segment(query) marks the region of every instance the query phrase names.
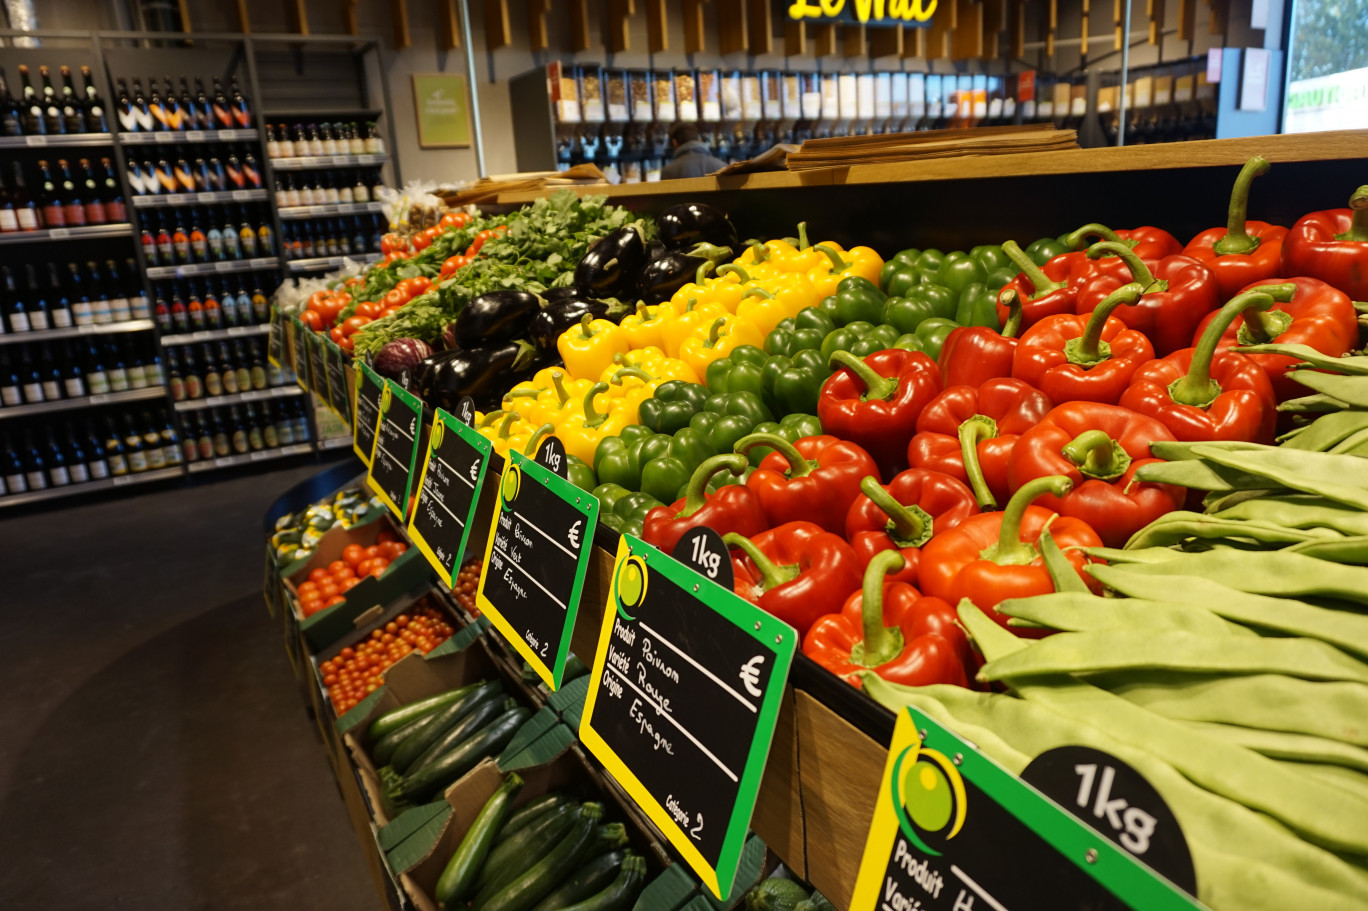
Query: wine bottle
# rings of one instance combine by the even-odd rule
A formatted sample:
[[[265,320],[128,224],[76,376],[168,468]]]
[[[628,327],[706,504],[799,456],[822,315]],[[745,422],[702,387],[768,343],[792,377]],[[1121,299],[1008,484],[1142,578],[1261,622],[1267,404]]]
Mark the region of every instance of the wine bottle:
[[[90,477],[87,455],[79,443],[72,425],[68,424],[65,428],[64,438],[62,448],[71,483],[80,484],[88,482]]]
[[[143,473],[149,469],[148,455],[144,450],[143,437],[134,426],[132,416],[124,413],[122,422],[123,428],[122,439],[128,466],[128,471],[133,474]]]
[[[277,124],[278,150],[272,157],[279,157],[288,158],[297,156],[292,138],[287,124]]]
[[[84,285],[84,293],[89,298],[91,318],[95,324],[107,324],[114,321],[113,303],[110,299],[102,276],[97,265],[94,261],[87,261]]]
[[[5,320],[11,333],[27,332],[31,330],[31,326],[26,308],[23,299],[18,290],[13,273],[8,266],[0,267],[0,273],[3,277],[5,293],[3,303]]]
[[[93,133],[102,133],[109,132],[108,124],[104,104],[97,91],[91,70],[89,66],[81,66],[81,73],[84,91],[84,99],[81,103],[83,117],[85,124],[85,131]]]
[[[230,148],[224,166],[227,179],[227,186],[231,189],[243,189],[246,184],[241,162],[235,151]]]
[[[110,466],[98,433],[93,422],[87,418],[81,431],[81,435],[84,440],[83,448],[87,459],[87,468],[92,480],[102,480],[110,476]]]
[[[240,221],[238,228],[239,242],[243,252],[243,258],[250,259],[258,257],[258,236],[256,231],[250,223],[245,206],[239,207]]]
[[[164,462],[168,468],[182,463],[182,451],[176,430],[169,414],[163,413],[161,417],[161,428],[158,433],[162,446]]]
[[[267,403],[262,403],[260,415],[262,437],[265,448],[270,449],[276,449],[280,444],[276,426],[271,416],[269,407]]]
[[[40,374],[45,401],[58,401],[64,398],[64,379],[61,368],[53,355],[50,343],[44,341],[39,350]]]
[[[108,374],[104,366],[104,357],[95,341],[91,340],[88,344],[85,373],[87,387],[91,395],[103,395],[110,393],[110,387]]]
[[[58,102],[56,91],[52,85],[50,71],[46,65],[38,67],[42,83],[42,115],[45,133],[52,135],[59,135],[66,132],[61,108]]]
[[[128,181],[134,195],[141,196],[158,192],[154,175],[145,174],[141,166],[136,160],[128,158],[126,170]]]
[[[130,472],[130,464],[129,455],[126,449],[123,437],[117,430],[113,418],[108,416],[104,419],[105,429],[103,443],[103,453],[111,476],[116,477],[127,476]]]
[[[140,240],[147,266],[154,267],[161,265],[156,236],[153,232],[147,215],[143,213],[140,235]]]
[[[108,303],[107,307],[112,322],[123,322],[133,318],[133,306],[128,297],[127,289],[117,270],[116,263],[112,260],[106,260],[104,275],[104,296]],[[94,263],[89,263],[90,271],[94,272]]]
[[[225,427],[219,409],[211,409],[210,414],[212,426],[213,452],[217,457],[226,457],[232,452],[229,432]]]
[[[229,103],[223,92],[219,76],[212,77],[213,91],[212,110],[215,129],[231,129],[234,124],[234,118],[229,108]]]
[[[183,378],[187,399],[192,400],[204,397],[204,389],[201,371],[194,353],[194,346],[187,346],[181,349],[183,366]]]
[[[221,241],[225,260],[239,260],[243,258],[243,253],[240,236],[237,229],[231,222],[226,208],[222,216],[223,222],[221,229]]]
[[[123,354],[119,345],[110,343],[106,345],[106,374],[108,379],[109,387],[112,392],[124,392],[129,390],[130,384],[127,367]]]
[[[80,173],[79,184],[83,198],[85,219],[86,223],[94,225],[105,224],[113,220],[107,212],[103,197],[103,189],[97,181],[89,160],[83,158],[78,160],[78,169]]]
[[[234,395],[241,391],[237,379],[237,374],[235,366],[232,362],[230,354],[226,343],[220,342],[217,347],[216,358],[220,368],[220,378],[224,393],[228,395]]]
[[[248,343],[251,351],[251,385],[254,390],[261,390],[267,388],[269,381],[264,343]]]
[[[195,99],[196,125],[198,129],[203,130],[215,129],[213,113],[201,78],[196,76],[195,81],[196,90]]]
[[[173,172],[176,185],[175,192],[191,193],[197,190],[197,181],[188,160],[184,157],[180,157],[175,162]]]
[[[122,190],[113,172],[114,168],[112,161],[108,157],[100,159],[100,172],[97,179],[106,219],[111,223],[120,223],[127,220],[127,211]]]
[[[47,161],[39,160],[38,166],[41,188],[39,192],[39,203],[41,207],[43,222],[47,228],[62,227],[66,226],[65,211],[57,182],[53,177]]]
[[[22,89],[22,100],[20,104],[20,121],[23,134],[28,135],[45,135],[47,131],[44,116],[43,108],[36,91],[31,84],[28,67],[21,64],[18,68]]]
[[[173,288],[170,306],[170,321],[173,331],[177,333],[184,333],[190,331],[188,312],[185,301],[182,295],[181,287],[176,283]]]
[[[181,440],[180,448],[183,462],[188,463],[196,461],[199,457],[197,443],[197,421],[198,415],[188,414],[181,420],[186,434]]]
[[[65,370],[63,381],[66,396],[70,398],[81,398],[88,394],[84,378],[84,370],[76,353],[73,342],[67,341],[63,343],[62,360]]]
[[[239,390],[245,392],[252,389],[252,374],[247,356],[243,349],[241,341],[234,340],[232,347],[232,362],[235,367],[236,379]]]
[[[0,347],[0,405],[11,407],[23,404],[22,384],[19,376],[17,363],[12,359],[8,347]]]
[[[46,429],[46,463],[47,479],[50,486],[54,488],[69,486],[72,482],[63,450],[58,446],[54,433],[54,428],[49,425]]]
[[[23,432],[23,465],[28,489],[35,491],[48,489],[49,485],[45,461],[37,446],[35,446],[30,429],[26,428]]]
[[[130,257],[125,260],[125,273],[128,277],[123,285],[124,291],[124,297],[129,301],[130,315],[133,319],[151,319],[152,311],[146,289],[139,279],[139,273],[134,259]]]
[[[244,184],[249,188],[258,189],[262,188],[262,176],[255,157],[249,148],[244,150],[241,162]]]
[[[0,68],[0,135],[7,136],[23,136],[22,114],[19,101],[11,95],[3,68]]]
[[[190,129],[185,119],[185,114],[175,93],[174,87],[169,76],[166,76],[163,81],[164,91],[164,99],[163,103],[168,130],[183,131]]]
[[[35,363],[29,346],[25,345],[20,348],[18,371],[23,398],[26,404],[36,404],[44,401],[43,381]]]
[[[69,163],[66,159],[58,159],[58,168],[60,175],[60,193],[63,209],[63,216],[66,226],[83,226],[87,224],[87,210],[84,202],[82,189],[77,183],[73,176]]]
[[[275,126],[271,124],[265,124],[266,146],[266,151],[268,158],[273,158],[280,157],[280,143],[277,135]],[[0,79],[3,79],[3,70],[0,70]]]
[[[162,132],[172,129],[169,125],[167,113],[163,101],[157,88],[155,77],[149,77],[149,88],[150,95],[148,106],[153,122],[153,129]]]
[[[197,290],[197,286],[193,279],[188,284],[188,298],[186,304],[186,309],[189,326],[192,331],[203,331],[206,327],[203,303]]]
[[[10,437],[0,437],[0,476],[2,476],[7,493],[12,494],[26,493],[29,489],[22,459],[13,444]]]
[[[121,131],[128,132],[136,132],[140,129],[139,119],[133,100],[129,95],[125,81],[121,78],[117,83],[117,118]]]
[[[159,430],[153,423],[150,414],[146,411],[140,412],[137,426],[140,431],[143,450],[147,457],[149,470],[159,470],[165,468],[167,464],[164,445]]]
[[[269,315],[270,305],[269,300],[258,284],[253,288],[251,300],[253,320],[258,324],[269,322]]]
[[[174,260],[177,264],[189,264],[192,260],[189,234],[184,225],[184,213],[178,209],[173,217],[174,223],[171,231],[171,235]]]
[[[87,132],[81,103],[76,94],[71,71],[69,66],[63,65],[59,68],[63,83],[61,91],[61,111],[64,133],[77,134]]]
[[[214,353],[208,344],[201,346],[201,358],[203,362],[203,377],[205,391],[209,397],[217,397],[224,394],[222,375],[219,364],[215,361]]]
[[[30,276],[26,268],[26,279],[33,279],[28,285],[25,296],[25,308],[30,329],[36,332],[44,332],[52,327],[47,296],[38,286],[36,280],[36,274]]]
[[[207,460],[215,457],[215,444],[212,425],[211,416],[203,411],[196,412],[196,438],[198,455],[200,460]]]
[[[37,202],[27,189],[20,164],[16,161],[11,163],[13,175],[9,192],[9,202],[12,206],[20,231],[34,231],[43,227]]]
[[[47,284],[47,291],[45,295],[39,291],[36,268],[30,263],[24,268],[30,297],[42,296],[46,298],[49,323],[54,328],[63,329],[70,328],[76,324],[73,301],[61,281],[56,263],[48,263]]]
[[[250,129],[252,125],[251,109],[247,98],[240,92],[236,77],[230,81],[230,91],[233,122],[238,129]]]
[[[165,218],[162,213],[157,213],[157,229],[156,240],[159,261],[164,265],[173,265],[176,261],[176,257],[172,233],[167,227]]]
[[[168,390],[174,402],[184,401],[187,397],[185,384],[177,354],[178,348],[174,347],[167,347],[167,364],[166,369]]]

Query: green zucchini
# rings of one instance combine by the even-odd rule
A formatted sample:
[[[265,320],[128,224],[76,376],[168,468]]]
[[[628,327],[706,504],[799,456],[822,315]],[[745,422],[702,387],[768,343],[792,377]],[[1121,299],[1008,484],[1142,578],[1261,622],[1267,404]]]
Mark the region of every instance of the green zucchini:
[[[500,715],[517,707],[518,703],[512,698],[500,699],[500,694],[494,693],[473,706],[470,712],[460,719],[456,724],[443,734],[416,759],[407,773],[412,775],[434,759],[448,752]]]
[[[390,762],[398,773],[407,774],[417,759],[434,742],[488,696],[502,691],[502,681],[496,680],[483,684],[456,701],[441,708],[426,718],[424,726],[404,741],[395,752]]]
[[[397,796],[401,799],[414,803],[429,801],[439,791],[458,779],[485,758],[496,754],[511,740],[517,729],[532,714],[527,708],[519,707],[500,716],[445,754],[431,761],[411,775],[406,776]]]
[[[557,911],[596,894],[609,886],[615,880],[624,861],[633,855],[628,851],[616,850],[604,853],[592,858],[535,906],[531,911]]]
[[[819,891],[814,890],[809,902],[811,906],[810,911],[837,911],[836,907]]]
[[[417,718],[401,727],[387,733],[378,741],[374,743],[371,755],[377,767],[388,765],[398,747],[408,736],[414,732],[423,719]]]
[[[527,826],[533,824],[559,806],[572,802],[568,794],[559,791],[546,794],[529,802],[512,814],[496,836],[496,846]]]
[[[473,907],[476,911],[526,911],[564,880],[578,865],[592,847],[596,839],[598,823],[603,811],[601,804],[585,803],[569,830],[551,851],[538,859],[517,878],[497,891],[488,887],[476,897]]]
[[[405,705],[382,715],[373,721],[367,731],[368,742],[374,743],[390,733],[462,697],[484,682],[480,681]]]
[[[749,911],[792,911],[801,902],[809,900],[810,894],[808,890],[796,882],[779,877],[774,877],[765,880],[745,895],[745,908]]]
[[[539,857],[549,850],[563,837],[579,814],[580,804],[569,802],[557,806],[542,818],[528,825],[496,846],[491,852],[477,880],[477,888],[482,889],[495,881],[501,886],[509,883],[527,867],[527,858]]]
[[[599,826],[595,833],[595,839],[591,850],[585,857],[593,857],[605,851],[611,851],[626,847],[628,843],[625,824],[620,823],[607,823]]]
[[[625,911],[637,897],[644,884],[646,868],[646,863],[643,857],[632,855],[625,860],[615,880],[604,889],[596,894],[577,903],[567,906],[556,906],[564,911]]]
[[[523,780],[515,773],[510,773],[481,809],[439,878],[434,895],[441,906],[450,907],[468,895],[492,845],[495,834],[511,813],[513,800],[523,785]]]

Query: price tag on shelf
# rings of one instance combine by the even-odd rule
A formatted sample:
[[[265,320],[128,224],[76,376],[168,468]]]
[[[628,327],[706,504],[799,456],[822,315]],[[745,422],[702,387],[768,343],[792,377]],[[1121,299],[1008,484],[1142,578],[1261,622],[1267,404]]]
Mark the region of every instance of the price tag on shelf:
[[[235,201],[247,201],[251,199],[253,194],[251,190],[239,189],[231,190],[231,198]]]
[[[408,528],[410,538],[438,573],[452,588],[465,553],[485,477],[489,453],[492,447],[490,441],[459,418],[439,408],[433,422],[419,483],[415,507]],[[474,408],[468,397],[461,401],[468,407],[472,419]]]
[[[379,416],[379,407],[385,382],[359,359],[353,361],[354,381],[354,393],[353,412],[355,416],[353,427],[353,451],[369,468]]]
[[[956,908],[1087,908],[1099,911],[1194,911],[1201,906],[1103,835],[1083,824],[1039,791],[924,714],[908,707],[899,713],[851,906],[852,911],[871,911],[892,907],[918,907],[931,911],[951,911]],[[1118,795],[1106,795],[1110,807],[1124,819],[1126,810],[1114,804]],[[1088,802],[1103,797],[1094,779]]]
[[[39,135],[25,136],[25,145],[29,147],[44,147],[48,145],[48,140],[46,136]]]
[[[385,379],[379,403],[379,415],[367,478],[367,483],[402,523],[406,514],[409,494],[419,443],[422,402],[391,380]]]
[[[236,461],[236,457],[221,457],[214,460],[215,467],[222,468],[232,466]]]
[[[621,536],[580,731],[583,743],[660,829],[715,896],[725,896],[731,891],[774,732],[788,675],[799,637],[793,628],[673,558],[630,535]],[[728,559],[725,549],[715,559]]]
[[[350,428],[352,421],[351,403],[347,385],[347,377],[349,358],[331,339],[324,339],[324,345],[326,350],[327,390],[328,400],[332,409]]]
[[[310,378],[309,389],[327,404],[328,375],[324,343],[326,336],[316,333],[310,333],[309,338]]]
[[[89,396],[88,402],[93,405],[102,404],[110,400],[112,396],[111,392],[103,394],[97,394]]]
[[[133,482],[132,476],[126,475],[112,476],[112,482],[113,486],[118,487],[125,486]]]
[[[71,236],[71,229],[67,228],[53,228],[49,230],[49,236],[53,239],[63,239]]]
[[[213,264],[214,272],[223,273],[231,272],[233,268],[233,263],[229,261],[220,261]]]
[[[195,130],[185,132],[184,137],[185,141],[190,142],[201,142],[205,141],[205,131]]]
[[[177,135],[172,133],[157,132],[153,134],[154,142],[161,144],[168,144],[177,140]]]
[[[258,450],[260,451],[255,451],[250,454],[250,460],[255,461],[259,461],[270,457],[272,453],[265,450]]]
[[[564,463],[564,451],[557,439],[552,447],[544,443],[536,461],[510,449],[499,486],[497,503],[487,539],[477,603],[481,610],[551,689],[560,688],[600,510],[597,498],[580,489],[558,474]]]

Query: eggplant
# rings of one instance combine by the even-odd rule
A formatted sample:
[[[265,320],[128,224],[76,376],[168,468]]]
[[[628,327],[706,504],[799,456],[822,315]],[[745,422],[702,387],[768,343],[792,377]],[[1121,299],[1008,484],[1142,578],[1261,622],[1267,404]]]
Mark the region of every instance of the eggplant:
[[[660,238],[665,245],[672,249],[680,249],[700,243],[707,243],[728,247],[736,245],[738,238],[736,230],[725,213],[715,207],[701,203],[687,203],[670,207],[656,219]]]
[[[628,225],[595,242],[584,255],[575,268],[574,284],[586,296],[592,298],[613,297],[632,292],[638,271],[646,261],[646,246],[639,228],[634,225]]]
[[[469,301],[461,311],[455,322],[454,338],[459,347],[468,349],[501,343],[526,335],[529,322],[542,309],[544,302],[539,295],[526,291],[501,290],[484,293]]]
[[[647,246],[646,253],[646,260],[649,262],[660,258],[669,252],[669,248],[658,238],[651,240]]]
[[[732,258],[730,248],[701,243],[687,251],[681,250],[672,251],[647,263],[638,274],[636,293],[648,304],[654,305],[668,300],[683,286],[692,281],[701,281],[700,267],[710,264],[714,266]]]
[[[521,339],[454,353],[439,362],[429,373],[422,397],[431,405],[453,411],[462,396],[471,395],[479,409],[486,411],[498,406],[503,394],[511,385],[509,379],[521,374],[536,361],[536,347]]]
[[[609,310],[609,305],[605,302],[578,298],[563,301],[549,305],[533,317],[528,328],[528,337],[542,350],[555,350],[558,337],[566,330],[579,323],[584,315],[589,314],[595,319],[605,318]]]
[[[441,350],[435,352],[416,364],[409,367],[404,370],[398,380],[402,387],[413,394],[424,397],[428,379],[437,366],[444,361],[461,353],[461,350]]]
[[[573,284],[568,286],[550,288],[544,291],[541,296],[548,306],[552,304],[567,300],[575,299],[581,297],[581,292]]]

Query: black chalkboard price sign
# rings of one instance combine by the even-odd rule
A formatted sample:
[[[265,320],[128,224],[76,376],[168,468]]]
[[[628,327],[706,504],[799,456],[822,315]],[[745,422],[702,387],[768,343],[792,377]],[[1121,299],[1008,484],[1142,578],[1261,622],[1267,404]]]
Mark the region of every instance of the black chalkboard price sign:
[[[418,449],[422,411],[422,401],[386,378],[379,406],[379,418],[367,480],[371,488],[402,523],[405,517]]]
[[[327,397],[327,367],[323,342],[324,336],[311,332],[307,335],[308,341],[309,376],[308,389],[326,401]]]
[[[339,415],[349,427],[352,422],[352,416],[350,398],[348,391],[346,377],[349,358],[331,339],[324,339],[326,357],[327,385],[327,397],[333,411]]]
[[[268,338],[268,348],[267,353],[269,362],[278,368],[284,366],[284,354],[285,338],[287,333],[285,316],[278,308],[272,308],[271,315],[271,320]]]
[[[309,358],[308,337],[313,333],[295,317],[292,321],[293,337],[293,367],[298,385],[307,391],[309,387]]]
[[[454,416],[439,407],[433,422],[419,483],[416,502],[408,528],[410,538],[449,586],[454,587],[455,577],[463,558],[486,472],[491,444],[489,440]]]
[[[532,459],[510,449],[499,484],[498,501],[487,542],[477,602],[482,612],[553,690],[559,688],[569,654],[569,647],[598,518],[599,500]]]
[[[354,401],[353,450],[363,463],[370,467],[379,416],[379,410],[384,387],[384,380],[376,374],[359,359],[353,362],[355,395]]]
[[[731,892],[798,639],[795,629],[630,534],[621,536],[580,733],[581,740],[649,816],[714,894],[721,898]]]

